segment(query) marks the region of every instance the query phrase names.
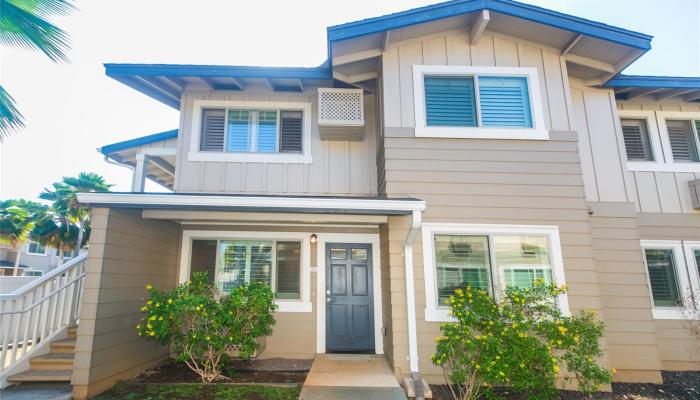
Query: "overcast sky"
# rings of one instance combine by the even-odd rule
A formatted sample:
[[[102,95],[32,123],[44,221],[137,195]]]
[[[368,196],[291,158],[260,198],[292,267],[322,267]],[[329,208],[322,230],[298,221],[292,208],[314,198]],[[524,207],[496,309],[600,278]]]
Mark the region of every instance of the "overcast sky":
[[[353,0],[349,2],[299,0],[295,1],[247,0],[101,0],[76,2],[80,11],[54,21],[71,35],[70,63],[53,63],[41,54],[0,47],[0,81],[16,100],[27,121],[27,127],[0,143],[0,199],[21,197],[34,199],[44,187],[66,175],[75,175],[82,170],[100,173],[119,190],[129,191],[131,175],[129,170],[105,163],[95,149],[104,145],[178,127],[178,112],[105,76],[102,64],[108,62],[133,63],[173,63],[283,66],[317,66],[326,59],[326,27],[333,25],[435,3],[435,0]],[[527,0],[526,2],[574,15],[653,35],[652,49],[624,73],[632,74],[700,76],[700,0]]]

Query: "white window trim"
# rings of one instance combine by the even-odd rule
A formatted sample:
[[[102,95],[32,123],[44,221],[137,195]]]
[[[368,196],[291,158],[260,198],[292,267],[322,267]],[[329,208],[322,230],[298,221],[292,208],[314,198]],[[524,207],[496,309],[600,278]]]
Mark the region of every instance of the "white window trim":
[[[669,249],[673,251],[674,260],[676,269],[675,273],[678,279],[679,293],[683,301],[688,298],[691,290],[696,290],[698,282],[697,273],[697,269],[695,272],[689,271],[687,260],[691,248],[696,248],[700,247],[700,242],[685,242],[673,240],[641,240],[642,255],[643,259],[648,290],[654,319],[665,319],[676,320],[685,318],[680,307],[656,307],[654,304],[653,294],[651,288],[645,251],[647,249]],[[696,245],[691,244],[696,243]]]
[[[691,128],[698,152],[700,149],[700,140],[698,136],[697,130],[693,120],[700,120],[700,112],[687,112],[665,111],[655,111],[659,131],[662,139],[661,141],[663,153],[665,157],[667,165],[673,165],[673,172],[700,172],[700,162],[680,162],[674,161],[670,142],[666,120],[686,120],[690,121]]]
[[[696,309],[700,309],[700,275],[699,271],[700,267],[697,263],[694,252],[700,249],[700,241],[683,241],[684,254],[685,256],[687,267],[689,282],[689,289],[692,291],[695,302]]]
[[[307,102],[240,101],[218,100],[195,100],[192,112],[192,123],[190,129],[190,147],[187,157],[188,161],[240,162],[285,163],[303,163],[308,164],[312,162],[311,147],[311,103]],[[202,112],[206,108],[239,108],[244,109],[291,110],[303,112],[302,144],[302,154],[284,153],[237,153],[224,151],[220,152],[205,152],[199,150],[199,146],[201,134]],[[279,145],[279,134],[278,136],[278,147]]]
[[[428,65],[413,65],[413,74],[415,121],[415,137],[454,138],[514,139],[531,140],[549,140],[549,133],[545,126],[542,100],[539,85],[538,70],[534,68],[510,67],[483,67]],[[470,127],[449,127],[427,126],[426,119],[424,81],[425,75],[436,75],[453,76],[457,75],[470,76],[510,76],[527,78],[528,84],[528,90],[533,127],[529,128]],[[475,92],[477,112],[477,118],[480,114],[477,85],[475,81]]]
[[[560,286],[565,284],[563,261],[558,226],[511,225],[436,223],[424,223],[422,227],[423,259],[426,297],[425,320],[439,322],[453,322],[454,318],[449,315],[449,308],[437,306],[436,279],[436,268],[434,254],[434,243],[433,238],[435,234],[495,235],[546,235],[548,242],[553,283]],[[565,316],[570,314],[567,295],[563,294],[558,297],[557,301],[560,309]]]
[[[655,112],[651,111],[633,110],[618,110],[618,114],[619,118],[618,122],[620,135],[622,135],[622,119],[633,119],[645,121],[650,143],[652,155],[654,161],[646,161],[628,160],[626,149],[623,145],[623,159],[626,161],[628,170],[638,171],[659,170],[665,167],[665,156],[662,147],[656,120]]]
[[[185,230],[183,233],[179,275],[179,283],[183,283],[190,279],[190,256],[192,249],[192,241],[196,239],[207,239],[211,240],[215,239],[226,240],[296,240],[301,242],[301,269],[300,273],[301,285],[300,299],[276,299],[275,302],[278,307],[277,312],[312,312],[312,306],[310,295],[310,234],[305,232],[262,232],[228,231]],[[218,261],[218,247],[217,249],[217,263]]]
[[[40,256],[45,257],[43,256],[48,256],[48,246],[43,246],[44,248],[44,252],[42,253],[37,253],[31,252],[29,251],[30,247],[30,244],[34,243],[40,246],[42,245],[37,242],[33,241],[28,241],[25,253],[28,255],[36,256]]]

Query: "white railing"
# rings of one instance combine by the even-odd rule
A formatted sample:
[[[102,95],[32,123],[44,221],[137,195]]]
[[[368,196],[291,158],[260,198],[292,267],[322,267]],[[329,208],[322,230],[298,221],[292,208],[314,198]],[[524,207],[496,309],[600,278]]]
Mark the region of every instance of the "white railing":
[[[88,253],[83,253],[68,262],[12,293],[0,295],[0,382],[4,381],[17,365],[25,361],[43,345],[50,342],[54,336],[65,331],[78,318],[85,274],[85,261]]]

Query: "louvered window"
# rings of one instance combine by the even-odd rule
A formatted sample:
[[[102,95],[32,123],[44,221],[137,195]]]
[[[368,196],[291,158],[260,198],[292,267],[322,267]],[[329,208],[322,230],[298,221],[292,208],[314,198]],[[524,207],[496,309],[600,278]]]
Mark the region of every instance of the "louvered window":
[[[204,109],[202,113],[202,129],[200,141],[200,150],[210,152],[265,153],[302,153],[303,121],[303,111],[238,109]]]
[[[675,257],[673,249],[663,249],[645,248],[645,254],[654,307],[675,307],[681,305],[681,300],[677,276]]]
[[[650,141],[646,120],[642,119],[624,119],[621,121],[627,157],[628,160],[633,161],[654,161]]]
[[[471,76],[445,76],[425,75],[424,80],[426,126],[431,127],[469,127],[532,128],[533,124],[528,81],[527,77],[479,75]]]
[[[698,153],[698,148],[697,139],[690,121],[688,120],[667,120],[666,122],[671,149],[674,161],[687,162],[696,162],[700,161]]]

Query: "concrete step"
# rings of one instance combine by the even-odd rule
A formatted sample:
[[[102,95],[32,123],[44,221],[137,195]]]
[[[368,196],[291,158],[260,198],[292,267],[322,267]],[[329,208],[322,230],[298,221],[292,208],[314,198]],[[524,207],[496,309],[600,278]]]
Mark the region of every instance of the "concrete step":
[[[33,370],[72,370],[73,367],[74,353],[50,353],[45,355],[36,357],[30,359],[30,368]]]
[[[51,342],[50,347],[51,353],[74,353],[76,343],[76,339],[67,339]]]
[[[72,375],[72,369],[70,370],[29,370],[19,374],[9,377],[8,381],[17,383],[22,382],[70,382]]]

